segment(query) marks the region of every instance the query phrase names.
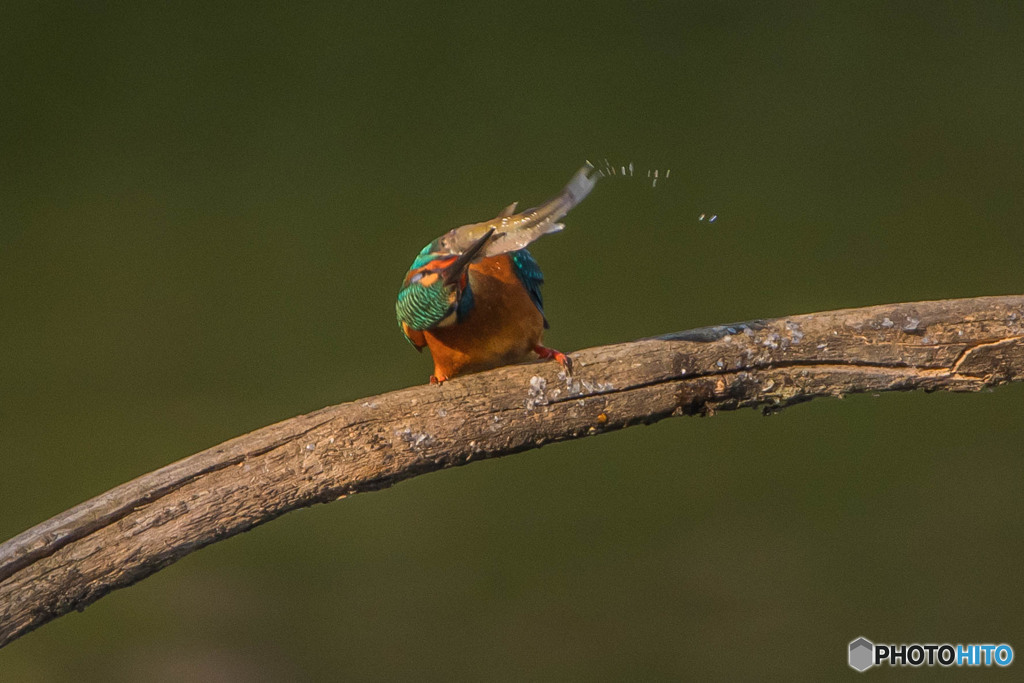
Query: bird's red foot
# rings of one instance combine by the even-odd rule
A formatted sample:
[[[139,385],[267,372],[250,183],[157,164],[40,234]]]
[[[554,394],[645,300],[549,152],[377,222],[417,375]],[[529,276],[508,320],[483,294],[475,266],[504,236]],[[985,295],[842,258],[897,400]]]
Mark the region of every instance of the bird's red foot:
[[[430,384],[434,384],[439,385],[444,383],[448,378],[446,377],[439,377],[435,375],[431,375],[429,381]]]
[[[557,350],[545,347],[541,345],[535,345],[534,352],[542,359],[555,359],[564,369],[567,375],[571,375],[573,366],[571,358],[567,355]]]

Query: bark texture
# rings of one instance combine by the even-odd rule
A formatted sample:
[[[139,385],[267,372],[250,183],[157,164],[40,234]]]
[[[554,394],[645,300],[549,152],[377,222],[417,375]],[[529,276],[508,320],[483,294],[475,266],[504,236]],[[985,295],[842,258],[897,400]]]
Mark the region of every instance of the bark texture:
[[[718,411],[759,405],[771,411],[821,396],[900,390],[975,391],[1024,377],[1024,295],[885,305],[715,326],[576,352],[572,378],[551,362],[511,366],[452,380],[441,386],[418,386],[326,408],[254,431],[132,480],[61,514],[0,545],[0,647],[56,617],[83,608],[114,589],[133,584],[195,550],[268,521],[293,509],[387,487],[403,479],[432,471],[679,415],[710,415]]]

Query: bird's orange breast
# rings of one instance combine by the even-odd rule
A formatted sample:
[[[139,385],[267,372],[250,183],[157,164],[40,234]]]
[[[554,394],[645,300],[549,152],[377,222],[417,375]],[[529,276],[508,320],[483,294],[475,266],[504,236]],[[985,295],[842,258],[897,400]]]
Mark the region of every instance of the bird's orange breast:
[[[541,341],[544,327],[543,317],[515,272],[508,253],[486,258],[469,267],[469,282],[473,296],[473,308],[459,323],[424,331],[423,335],[434,360],[436,379],[443,380],[463,373],[479,371],[524,360]]]

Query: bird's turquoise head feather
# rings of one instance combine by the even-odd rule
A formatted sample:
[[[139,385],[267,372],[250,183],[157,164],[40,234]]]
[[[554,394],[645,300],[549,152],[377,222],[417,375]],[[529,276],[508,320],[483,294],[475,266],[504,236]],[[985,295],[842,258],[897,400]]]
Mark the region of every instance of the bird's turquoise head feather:
[[[453,313],[457,298],[457,287],[445,285],[443,278],[430,268],[432,262],[428,261],[424,266],[411,270],[398,294],[396,305],[396,316],[400,325],[405,324],[415,330],[426,330],[437,326]]]
[[[417,256],[406,276],[396,302],[396,316],[400,327],[406,325],[414,330],[425,330],[458,322],[472,309],[473,299],[467,272],[468,267],[492,234],[493,229],[460,254],[445,254],[436,252],[436,241],[426,246]]]

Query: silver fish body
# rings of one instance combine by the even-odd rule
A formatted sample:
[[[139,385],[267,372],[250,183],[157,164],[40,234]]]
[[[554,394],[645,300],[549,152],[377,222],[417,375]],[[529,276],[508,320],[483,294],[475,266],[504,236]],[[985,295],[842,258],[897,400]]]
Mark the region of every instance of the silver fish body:
[[[516,204],[510,205],[497,217],[488,221],[460,226],[439,237],[431,246],[434,253],[462,254],[472,247],[492,229],[493,234],[476,254],[476,260],[522,249],[543,235],[562,230],[565,226],[558,222],[573,208],[585,199],[603,174],[588,163],[575,174],[558,195],[536,207],[514,214]]]

